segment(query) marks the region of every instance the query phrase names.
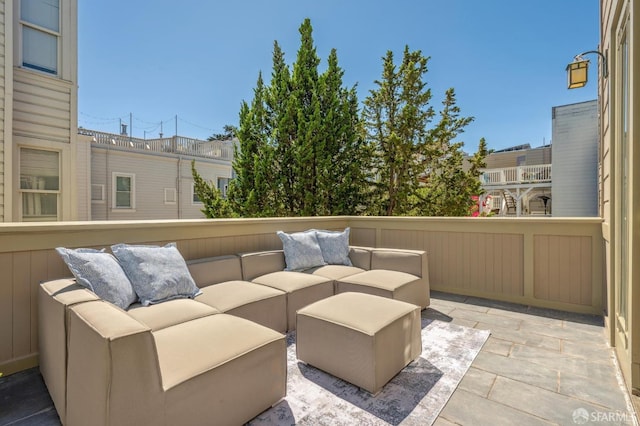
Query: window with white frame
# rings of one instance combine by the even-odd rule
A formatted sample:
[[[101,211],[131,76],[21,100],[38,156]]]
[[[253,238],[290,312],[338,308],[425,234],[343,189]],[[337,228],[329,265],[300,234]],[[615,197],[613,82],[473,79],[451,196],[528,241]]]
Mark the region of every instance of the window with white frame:
[[[22,42],[22,66],[28,68],[56,75],[58,74],[58,58],[60,31],[60,0],[20,0],[20,22]]]
[[[21,215],[22,221],[54,221],[58,219],[60,191],[60,152],[28,148],[21,148],[19,153],[20,159],[20,183],[19,190],[22,206]]]
[[[192,183],[191,185],[192,199],[192,204],[203,204],[199,197],[198,196],[196,191],[195,190],[195,183]]]
[[[135,174],[131,174],[114,172],[112,175],[113,176],[112,189],[112,207],[115,209],[135,209]]]

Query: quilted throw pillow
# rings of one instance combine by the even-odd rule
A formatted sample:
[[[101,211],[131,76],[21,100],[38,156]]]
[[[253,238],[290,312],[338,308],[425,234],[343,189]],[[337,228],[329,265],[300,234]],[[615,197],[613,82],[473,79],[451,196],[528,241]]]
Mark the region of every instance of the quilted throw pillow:
[[[277,233],[283,244],[283,248],[286,266],[285,270],[290,271],[299,271],[326,264],[323,257],[316,235],[315,231],[300,232],[289,234],[279,230]]]
[[[196,285],[188,270],[186,263],[176,247],[176,243],[170,243],[163,247],[153,246],[118,244],[110,247],[129,278],[143,306],[180,298],[192,298],[202,293]]]
[[[118,262],[112,255],[101,250],[89,249],[69,249],[61,247],[56,249],[76,279],[77,283],[92,291],[99,297],[125,310],[138,299],[130,281]]]
[[[343,231],[336,231],[316,230],[316,236],[319,243],[324,261],[328,264],[335,265],[343,265],[352,266],[352,263],[349,257],[350,248],[349,247],[349,242],[350,228],[348,227]]]

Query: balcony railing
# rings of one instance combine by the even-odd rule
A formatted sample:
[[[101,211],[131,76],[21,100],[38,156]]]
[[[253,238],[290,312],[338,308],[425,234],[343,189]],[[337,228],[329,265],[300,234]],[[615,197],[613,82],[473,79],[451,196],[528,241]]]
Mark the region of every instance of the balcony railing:
[[[482,172],[480,179],[484,186],[493,186],[515,184],[526,184],[547,183],[551,182],[551,164],[545,164],[543,165],[521,166],[496,169],[487,169]]]
[[[430,285],[433,290],[584,313],[602,314],[605,297],[603,293],[603,240],[601,219],[587,218],[498,218],[350,217],[340,217],[139,221],[51,223],[30,224],[24,223],[0,224],[0,366],[0,371],[9,372],[36,366],[38,353],[37,292],[40,281],[67,277],[71,274],[55,250],[56,246],[105,248],[117,243],[158,244],[175,241],[186,260],[235,253],[283,248],[276,234],[277,229],[291,232],[313,228],[336,229],[351,228],[351,244],[364,246],[420,249],[428,252]]]
[[[156,152],[176,154],[229,161],[233,160],[233,141],[204,141],[196,139],[179,136],[174,136],[166,138],[144,139],[109,133],[85,129],[80,129],[79,134],[93,137],[92,143],[99,145],[105,145],[128,149],[133,151]]]

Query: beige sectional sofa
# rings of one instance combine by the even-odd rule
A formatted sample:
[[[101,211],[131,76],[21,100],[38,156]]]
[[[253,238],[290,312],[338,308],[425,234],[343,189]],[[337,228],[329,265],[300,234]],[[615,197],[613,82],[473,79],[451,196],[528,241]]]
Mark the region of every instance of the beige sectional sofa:
[[[429,304],[428,256],[423,251],[351,247],[349,256],[353,265],[324,265],[301,272],[285,271],[285,258],[282,250],[255,252],[188,261],[189,272],[203,293],[192,299],[177,299],[147,306],[135,304],[124,310],[103,300],[70,278],[42,283],[39,294],[40,369],[62,422],[71,425],[88,423],[103,425],[138,424],[243,424],[276,403],[286,395],[286,342],[284,333],[295,329],[295,314],[298,309],[337,293],[354,291],[394,298],[426,308]]]

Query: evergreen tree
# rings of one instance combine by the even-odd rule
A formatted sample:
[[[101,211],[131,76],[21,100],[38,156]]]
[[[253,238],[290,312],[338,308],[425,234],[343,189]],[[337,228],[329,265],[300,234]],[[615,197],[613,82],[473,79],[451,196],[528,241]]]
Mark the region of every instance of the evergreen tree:
[[[400,67],[396,68],[392,51],[388,51],[383,60],[382,79],[374,81],[378,87],[365,99],[363,114],[370,144],[375,153],[374,169],[376,173],[375,186],[376,192],[372,200],[370,212],[374,214],[390,215],[407,213],[410,198],[417,188],[419,174],[423,171],[419,156],[423,153],[428,137],[427,127],[434,114],[433,110],[429,105],[431,93],[423,79],[427,71],[428,58],[424,57],[420,51],[411,51],[406,45]]]
[[[195,160],[192,160],[191,165],[192,174],[194,181],[194,191],[205,207],[201,210],[207,218],[226,218],[234,216],[226,199],[224,199],[221,192],[213,182],[209,182],[202,178],[195,168]]]
[[[460,117],[460,108],[456,105],[455,90],[451,88],[446,91],[439,123],[430,132],[422,162],[425,173],[422,184],[413,199],[412,214],[428,216],[467,216],[474,203],[472,196],[479,195],[483,191],[479,180],[480,168],[485,167],[484,160],[487,154],[486,141],[481,139],[478,150],[471,160],[471,169],[465,172],[463,166],[464,156],[463,149],[464,143],[455,140],[458,136],[473,119],[472,117]]]

